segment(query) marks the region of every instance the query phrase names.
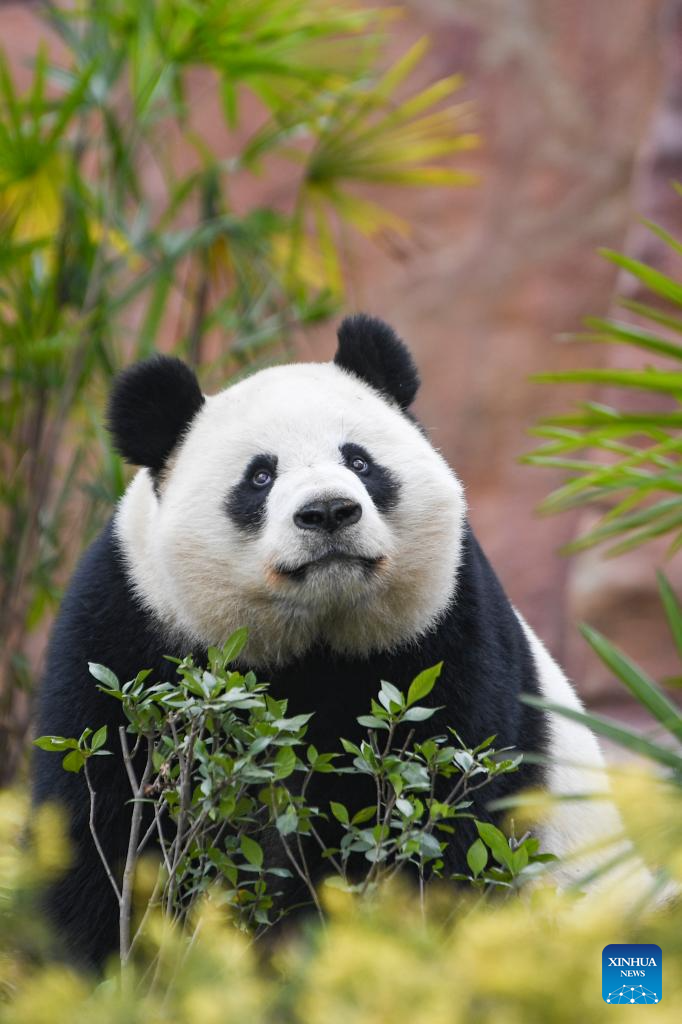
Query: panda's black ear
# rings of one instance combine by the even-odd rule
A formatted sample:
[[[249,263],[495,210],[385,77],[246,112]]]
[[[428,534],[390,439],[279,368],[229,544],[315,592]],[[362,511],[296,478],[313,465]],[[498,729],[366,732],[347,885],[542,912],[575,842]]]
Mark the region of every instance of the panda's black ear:
[[[168,457],[205,401],[194,372],[178,358],[157,355],[124,369],[115,380],[108,405],[107,420],[115,448],[130,463],[148,468],[156,474],[162,469]]]
[[[338,348],[334,360],[335,364],[359,377],[398,403],[403,410],[407,409],[414,400],[420,384],[419,376],[413,359],[406,345],[388,325],[381,320],[364,314],[357,314],[344,319],[338,331]]]

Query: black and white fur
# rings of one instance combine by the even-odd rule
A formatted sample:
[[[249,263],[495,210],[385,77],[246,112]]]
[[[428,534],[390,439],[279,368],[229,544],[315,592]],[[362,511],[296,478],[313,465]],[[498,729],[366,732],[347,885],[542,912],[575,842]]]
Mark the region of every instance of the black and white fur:
[[[88,660],[107,664],[123,681],[150,667],[158,679],[175,671],[162,655],[204,654],[244,624],[250,632],[243,663],[271,682],[273,695],[288,698],[290,713],[313,711],[308,737],[322,752],[339,749],[339,736],[358,737],[357,716],[366,712],[382,678],[405,688],[417,672],[442,660],[444,667],[432,703],[444,706],[423,729],[430,735],[453,726],[470,746],[495,733],[499,744],[550,756],[549,770],[528,766],[485,791],[487,800],[535,783],[545,783],[552,792],[600,792],[602,759],[594,737],[584,728],[521,704],[520,694],[540,695],[577,708],[580,703],[567,679],[509,602],[468,525],[462,484],[407,411],[420,385],[411,355],[390,328],[378,320],[358,315],[343,322],[333,363],[289,365],[263,370],[213,396],[203,397],[193,373],[178,360],[157,356],[122,373],[113,390],[108,418],[116,446],[128,460],[141,465],[105,530],[86,553],[72,581],[54,628],[40,701],[37,732],[72,736],[107,723],[112,737],[121,723],[117,703],[99,693],[88,673]],[[117,908],[88,831],[88,801],[83,777],[62,772],[55,755],[38,751],[33,767],[35,800],[59,799],[68,809],[76,858],[70,872],[50,893],[50,911],[64,940],[75,954],[96,964],[115,946]],[[130,813],[128,782],[118,757],[94,765],[98,829],[111,864],[124,858]],[[561,855],[620,828],[615,811],[603,802],[568,804],[544,829],[545,847]],[[373,801],[361,783],[323,776],[310,796],[324,804],[336,798],[359,808]],[[449,870],[463,871],[471,833],[462,825],[453,836],[446,858]],[[302,895],[292,886],[283,898],[295,904]],[[316,879],[325,872],[322,862],[313,865]]]

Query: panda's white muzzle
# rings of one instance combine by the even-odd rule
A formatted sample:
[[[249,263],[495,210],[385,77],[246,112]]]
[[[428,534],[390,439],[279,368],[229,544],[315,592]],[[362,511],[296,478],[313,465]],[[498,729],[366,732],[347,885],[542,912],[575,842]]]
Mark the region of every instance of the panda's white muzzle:
[[[301,532],[296,557],[278,560],[274,568],[276,575],[298,582],[304,581],[311,572],[333,570],[338,574],[343,571],[362,570],[363,577],[368,578],[386,560],[383,551],[375,552],[368,548],[358,526],[363,514],[362,505],[349,499],[335,498],[326,498],[307,503],[296,512],[293,518],[296,529]]]
[[[325,573],[333,574],[335,588],[343,587],[343,580],[353,578],[368,582],[390,553],[392,547],[389,532],[362,483],[350,472],[336,463],[327,467],[303,468],[284,479],[275,487],[269,503],[266,533],[269,550],[277,554],[268,562],[276,578],[290,580],[299,584],[314,577],[318,580]]]

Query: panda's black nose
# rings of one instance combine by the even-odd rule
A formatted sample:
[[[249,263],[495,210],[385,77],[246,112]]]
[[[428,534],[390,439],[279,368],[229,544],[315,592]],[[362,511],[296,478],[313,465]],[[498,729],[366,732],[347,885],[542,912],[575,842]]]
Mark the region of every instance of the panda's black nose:
[[[296,525],[299,529],[321,531],[331,533],[341,528],[355,523],[362,517],[362,509],[359,504],[349,499],[334,498],[311,502],[300,508],[293,517]]]

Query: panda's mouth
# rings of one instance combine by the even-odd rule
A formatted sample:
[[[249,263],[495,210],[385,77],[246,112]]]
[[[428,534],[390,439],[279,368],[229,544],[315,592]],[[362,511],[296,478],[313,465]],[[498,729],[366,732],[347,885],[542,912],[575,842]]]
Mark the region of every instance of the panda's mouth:
[[[318,558],[313,559],[294,567],[280,566],[276,568],[277,574],[295,581],[303,581],[309,572],[319,568],[323,569],[329,566],[337,564],[346,564],[359,567],[368,575],[374,573],[385,560],[385,556],[381,555],[376,557],[362,556],[332,551]]]

